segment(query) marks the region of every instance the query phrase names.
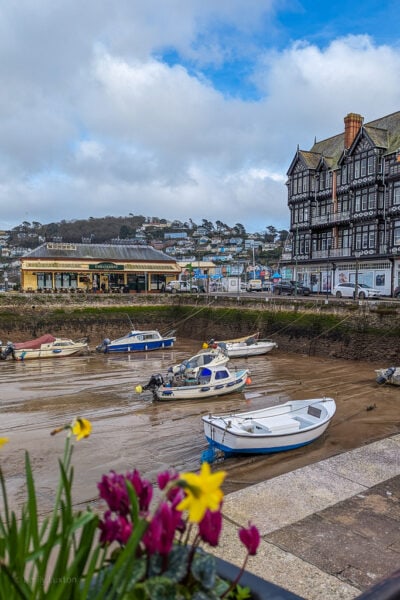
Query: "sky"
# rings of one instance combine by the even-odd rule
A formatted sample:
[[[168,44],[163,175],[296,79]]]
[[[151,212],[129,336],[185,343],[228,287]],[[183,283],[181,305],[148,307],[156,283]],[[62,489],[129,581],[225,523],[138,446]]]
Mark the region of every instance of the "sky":
[[[351,111],[362,115],[367,122],[400,110],[400,3],[396,0],[321,3],[312,0],[87,0],[1,0],[0,13],[0,229],[9,229],[23,222],[47,223],[94,217],[139,215],[200,223],[205,219],[230,225],[243,224],[248,232],[264,232],[268,226],[289,229],[286,175],[298,147],[307,151],[317,141],[343,132],[344,117]]]

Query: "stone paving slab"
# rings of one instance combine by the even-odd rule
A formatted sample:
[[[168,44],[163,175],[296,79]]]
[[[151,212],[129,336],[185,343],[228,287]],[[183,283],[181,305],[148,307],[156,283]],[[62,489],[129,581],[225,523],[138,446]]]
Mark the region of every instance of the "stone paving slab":
[[[330,472],[355,482],[366,487],[371,487],[383,481],[390,479],[398,474],[400,470],[400,436],[394,436],[394,437],[372,443],[342,454],[337,455],[319,463]]]
[[[326,470],[322,463],[316,463],[228,495],[224,501],[224,514],[233,521],[240,524],[246,523],[250,520],[257,525],[262,535],[300,520],[339,501],[364,491],[365,487]]]
[[[246,567],[247,570],[307,600],[352,600],[358,596],[360,592],[358,588],[350,585],[346,582],[328,574],[315,565],[300,558],[293,553],[286,551],[263,539],[256,556],[250,557]],[[221,544],[213,550],[216,555],[241,567],[245,556],[245,551],[238,538],[238,526],[224,520],[223,532],[221,538]]]
[[[247,565],[250,571],[308,600],[348,600],[358,597],[361,592],[398,569],[400,562],[400,435],[365,446],[227,495],[224,500],[224,514],[228,521],[224,528],[224,542],[217,552],[221,557],[240,565],[241,559],[238,554],[237,530],[239,526],[247,526],[249,521],[257,525],[263,538],[258,554]]]

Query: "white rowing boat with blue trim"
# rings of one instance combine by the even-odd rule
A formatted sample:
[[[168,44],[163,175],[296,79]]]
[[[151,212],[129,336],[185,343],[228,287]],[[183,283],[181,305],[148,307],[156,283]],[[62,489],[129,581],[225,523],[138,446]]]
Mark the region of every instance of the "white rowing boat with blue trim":
[[[172,347],[176,339],[173,331],[163,337],[158,330],[132,330],[125,335],[125,336],[111,341],[111,340],[107,338],[95,349],[99,352],[107,353],[122,352],[143,352]]]
[[[196,378],[178,378],[178,380],[166,383],[160,374],[152,375],[147,385],[143,386],[137,386],[136,391],[140,393],[147,390],[151,390],[155,400],[163,401],[199,399],[219,396],[242,391],[246,385],[250,384],[249,370],[244,368],[230,370],[225,366],[215,366],[213,367],[202,367],[198,372]]]
[[[215,459],[215,450],[222,451],[225,455],[240,454],[258,454],[279,452],[294,449],[312,443],[322,435],[329,425],[336,411],[335,399],[324,397],[315,399],[290,401],[283,404],[247,412],[224,415],[210,415],[202,417],[206,439],[209,443],[209,450],[203,453],[202,461],[211,462]]]

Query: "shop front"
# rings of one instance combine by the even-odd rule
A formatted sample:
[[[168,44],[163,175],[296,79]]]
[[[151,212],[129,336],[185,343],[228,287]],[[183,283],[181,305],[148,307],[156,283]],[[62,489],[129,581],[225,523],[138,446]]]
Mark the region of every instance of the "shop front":
[[[181,270],[177,263],[165,254],[149,246],[115,246],[109,245],[46,243],[21,258],[21,287],[23,291],[45,293],[63,292],[90,293],[122,293],[161,292],[170,279],[175,279]]]

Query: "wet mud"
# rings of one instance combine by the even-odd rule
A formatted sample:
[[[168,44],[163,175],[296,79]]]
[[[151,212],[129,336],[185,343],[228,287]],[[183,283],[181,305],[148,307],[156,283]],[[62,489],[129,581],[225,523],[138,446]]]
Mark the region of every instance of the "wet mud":
[[[9,436],[10,442],[1,449],[0,459],[13,505],[18,505],[25,499],[24,452],[29,451],[35,476],[39,504],[44,513],[51,507],[58,477],[58,460],[62,455],[65,432],[50,437],[51,430],[72,421],[76,415],[92,420],[93,432],[89,438],[74,445],[74,502],[85,504],[97,498],[97,482],[111,470],[125,472],[136,468],[152,482],[159,471],[172,467],[180,471],[198,470],[202,453],[207,447],[200,416],[210,413],[223,413],[257,409],[289,400],[330,396],[336,399],[337,412],[330,426],[320,439],[306,447],[278,454],[229,458],[214,464],[214,468],[222,468],[227,471],[225,493],[239,489],[390,435],[400,432],[400,388],[375,383],[375,369],[389,365],[340,360],[286,353],[276,350],[263,356],[231,360],[228,366],[247,366],[251,371],[252,384],[242,393],[202,400],[155,402],[150,393],[136,394],[135,386],[146,383],[153,373],[165,373],[168,367],[196,353],[201,347],[202,341],[179,340],[173,349],[145,353],[110,355],[91,353],[87,356],[19,362],[7,361],[0,363],[0,437]]]

